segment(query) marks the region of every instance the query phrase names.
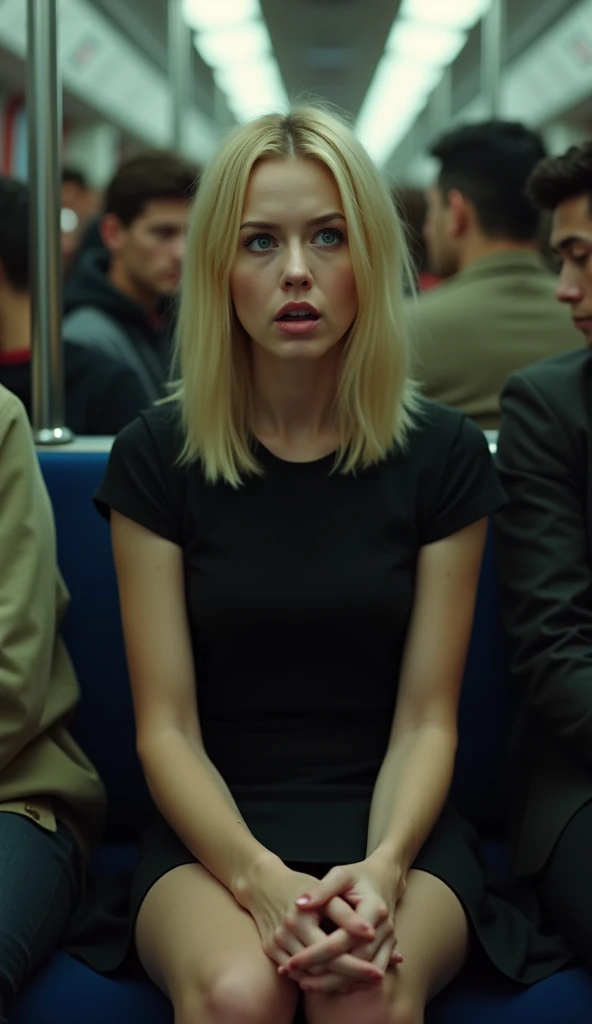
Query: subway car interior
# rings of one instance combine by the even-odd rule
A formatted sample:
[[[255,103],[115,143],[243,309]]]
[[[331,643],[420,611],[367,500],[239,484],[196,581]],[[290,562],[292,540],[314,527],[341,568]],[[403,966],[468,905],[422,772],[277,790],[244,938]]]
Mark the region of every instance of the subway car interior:
[[[105,474],[116,428],[84,434],[69,419],[67,352],[72,337],[61,328],[71,314],[64,304],[90,231],[100,223],[106,187],[122,163],[147,150],[171,152],[201,172],[232,127],[266,111],[287,110],[291,103],[316,99],[343,113],[392,190],[422,196],[435,179],[437,163],[430,150],[436,138],[463,125],[501,120],[521,123],[539,134],[549,155],[557,155],[592,138],[592,0],[0,0],[0,121],[2,136],[2,175],[27,184],[30,198],[31,341],[29,413],[37,455],[55,517],[58,564],[72,598],[62,630],[82,694],[71,727],[76,741],[95,766],[107,791],[107,815],[102,839],[89,858],[89,887],[133,873],[140,839],[154,810],[136,751],[134,721],[109,528],[91,500]],[[503,625],[492,530],[487,540],[460,700],[458,750],[451,792],[456,805],[479,833],[486,868],[507,886],[512,884],[507,766],[508,746],[517,700],[510,672],[511,644]],[[171,1003],[141,969],[99,973],[59,945],[25,982],[7,1016],[9,1024],[173,1023]],[[592,1024],[592,976],[577,960],[534,984],[518,984],[475,958],[427,1005],[426,1022],[436,1024]],[[495,423],[482,423],[495,461],[497,433]],[[106,410],[111,400],[108,390],[100,401]],[[553,265],[544,240],[544,257]]]

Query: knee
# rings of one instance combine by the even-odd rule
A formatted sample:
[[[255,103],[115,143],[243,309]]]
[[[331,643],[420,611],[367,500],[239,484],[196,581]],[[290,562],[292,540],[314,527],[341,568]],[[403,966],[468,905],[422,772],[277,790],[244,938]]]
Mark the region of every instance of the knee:
[[[295,1010],[297,991],[291,992],[286,982],[275,976],[271,964],[269,971],[256,971],[250,966],[243,968],[239,966],[230,967],[211,978],[205,987],[185,998],[180,1013],[176,1013],[175,1020],[179,1024],[291,1024]]]

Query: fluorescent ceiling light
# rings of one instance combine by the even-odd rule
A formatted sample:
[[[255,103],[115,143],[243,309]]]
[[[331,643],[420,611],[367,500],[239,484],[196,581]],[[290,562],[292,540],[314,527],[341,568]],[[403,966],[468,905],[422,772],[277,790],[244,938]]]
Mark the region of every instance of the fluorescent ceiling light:
[[[289,105],[279,69],[275,59],[266,23],[261,16],[259,0],[184,0],[186,19],[197,29],[194,40],[196,48],[205,62],[211,66],[216,84],[224,94],[230,110],[239,121],[247,120],[264,112],[287,110]]]
[[[183,14],[186,21],[191,27],[198,31],[205,31],[224,27],[233,28],[242,22],[256,17],[260,14],[259,5],[259,0],[183,0]]]
[[[357,120],[356,133],[378,164],[383,164],[410,128],[424,107],[429,94],[441,80],[443,70],[455,60],[466,41],[466,33],[489,8],[491,0],[403,0],[400,12],[393,24],[382,59],[378,66]]]
[[[382,57],[363,105],[357,123],[357,135],[377,164],[383,164],[423,108],[428,96],[440,77],[440,69],[432,65],[408,62],[394,55],[387,54]]]
[[[486,11],[490,5],[490,0],[404,0],[401,10],[401,16],[436,26],[445,26],[466,30],[472,27]]]
[[[466,40],[466,33],[444,26],[436,26],[404,20],[396,19],[387,42],[386,49],[396,53],[407,60],[416,60],[443,67],[453,62],[462,48]]]
[[[214,70],[214,76],[216,83],[226,96],[229,107],[238,120],[243,121],[267,112],[282,110],[287,110],[288,103],[277,64],[272,58],[255,61],[249,64],[232,65]]]
[[[205,62],[214,68],[254,61],[270,53],[271,47],[269,35],[263,22],[259,20],[247,22],[240,26],[233,29],[202,32],[197,34],[195,40],[195,46]]]

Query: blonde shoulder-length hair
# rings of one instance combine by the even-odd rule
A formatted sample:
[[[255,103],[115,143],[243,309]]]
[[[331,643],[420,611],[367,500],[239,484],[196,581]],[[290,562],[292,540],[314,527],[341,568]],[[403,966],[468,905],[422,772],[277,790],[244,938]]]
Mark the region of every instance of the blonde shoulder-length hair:
[[[172,398],[180,403],[184,432],[181,462],[200,461],[208,482],[225,481],[236,488],[247,474],[263,472],[253,452],[251,431],[251,378],[247,343],[233,313],[229,281],[237,248],[241,218],[251,171],[262,160],[294,158],[319,161],[332,173],[342,198],[358,300],[358,312],[343,348],[336,398],[336,412],[341,441],[334,468],[348,473],[380,461],[395,446],[403,446],[412,423],[418,395],[409,373],[409,349],[403,314],[404,285],[412,279],[404,235],[391,195],[369,156],[346,125],[325,110],[307,106],[293,109],[289,114],[268,114],[232,130],[204,173],[191,214],[181,293],[174,362],[181,379],[175,383]]]

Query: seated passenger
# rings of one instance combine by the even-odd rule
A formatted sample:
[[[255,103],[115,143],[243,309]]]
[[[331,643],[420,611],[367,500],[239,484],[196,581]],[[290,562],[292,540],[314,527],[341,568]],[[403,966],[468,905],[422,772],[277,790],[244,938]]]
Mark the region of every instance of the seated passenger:
[[[420,399],[408,377],[408,353],[401,312],[406,257],[403,236],[390,195],[364,150],[339,120],[308,107],[285,116],[272,114],[237,128],[226,140],[203,179],[192,214],[177,342],[182,381],[173,400],[153,407],[118,435],[97,501],[110,517],[141,760],[159,815],[145,837],[133,886],[127,944],[85,955],[91,964],[120,966],[133,939],[147,972],[170,997],[181,1024],[290,1024],[301,989],[305,992],[309,1024],[422,1021],[425,1003],[458,973],[472,946],[511,978],[532,982],[566,961],[566,951],[535,933],[517,913],[485,889],[476,836],[447,802],[457,744],[457,706],[488,517],[504,501],[483,434],[463,414]]]
[[[547,912],[580,957],[592,968],[592,617],[592,359],[588,348],[542,362],[511,377],[502,396],[502,420],[498,451],[499,468],[511,503],[498,517],[499,555],[507,627],[516,644],[513,670],[525,700],[515,736],[516,818],[515,865],[518,875],[534,880]],[[574,322],[592,346],[592,147],[591,143],[541,163],[531,179],[530,192],[543,209],[553,210],[552,242],[564,262],[556,297],[571,308]]]
[[[555,278],[545,267],[539,252],[539,214],[524,194],[526,180],[545,151],[539,137],[519,124],[495,122],[466,126],[449,133],[432,148],[441,165],[437,182],[428,192],[428,212],[425,231],[432,271],[449,280],[409,304],[410,327],[416,367],[424,394],[467,413],[483,430],[499,428],[499,394],[509,374],[541,359],[582,346],[566,312],[554,300]]]
[[[188,217],[196,179],[196,169],[175,155],[156,151],[140,154],[123,163],[106,189],[100,230],[105,249],[90,248],[82,254],[65,289],[64,337],[108,354],[128,369],[133,369],[152,400],[162,396],[164,383],[170,368],[170,333],[167,318],[171,316],[171,300],[178,291]]]
[[[31,371],[31,326],[28,188],[20,182],[0,176],[0,383],[18,396],[30,415],[32,390]],[[146,390],[135,372],[107,354],[70,342],[65,342],[63,347],[65,388],[65,424],[76,433],[84,435],[113,435],[151,403],[151,394]]]
[[[56,542],[51,506],[42,479],[25,412],[19,400],[0,385],[0,1023],[4,1024],[20,986],[44,962],[61,938],[70,915],[77,902],[89,848],[100,835],[104,808],[103,789],[95,772],[66,729],[79,697],[75,675],[58,631],[68,602],[66,590],[56,565]]]

